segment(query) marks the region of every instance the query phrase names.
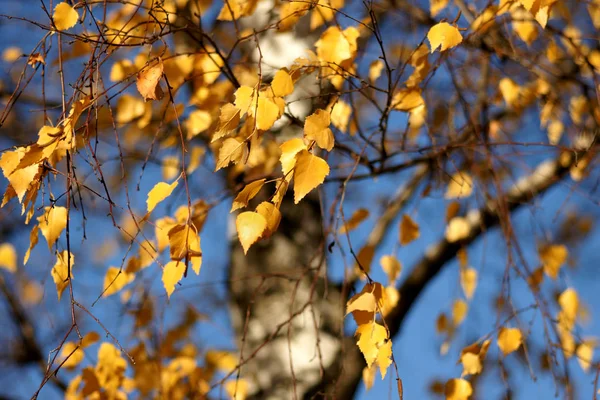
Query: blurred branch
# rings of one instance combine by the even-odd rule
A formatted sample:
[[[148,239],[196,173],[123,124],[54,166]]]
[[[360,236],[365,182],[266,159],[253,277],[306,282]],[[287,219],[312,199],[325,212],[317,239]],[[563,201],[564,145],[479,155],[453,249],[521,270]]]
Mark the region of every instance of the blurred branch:
[[[503,215],[499,210],[504,208],[511,212],[542,194],[561,180],[570,169],[584,153],[579,154],[572,154],[568,162],[561,162],[560,158],[540,163],[532,173],[516,182],[506,193],[490,201],[482,208],[469,211],[466,215],[469,227],[468,234],[463,240],[456,242],[450,242],[444,238],[428,248],[423,257],[412,269],[410,274],[400,287],[400,299],[397,305],[385,319],[387,325],[390,331],[390,337],[394,337],[400,330],[405,318],[423,290],[436,276],[445,264],[454,259],[460,249],[471,244],[485,232],[499,224]],[[319,386],[313,389],[305,398],[310,398],[315,394],[324,391],[328,393],[335,393],[337,398],[352,398],[362,378],[362,371],[365,365],[364,359],[355,343],[355,339],[351,337],[346,337],[342,353],[337,358],[337,363],[327,370]],[[335,379],[341,369],[340,379]]]

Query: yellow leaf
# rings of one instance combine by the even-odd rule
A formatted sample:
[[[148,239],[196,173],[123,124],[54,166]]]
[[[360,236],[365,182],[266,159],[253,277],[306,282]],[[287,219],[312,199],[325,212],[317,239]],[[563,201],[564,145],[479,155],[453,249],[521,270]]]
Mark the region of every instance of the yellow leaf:
[[[166,156],[162,158],[162,176],[164,180],[171,180],[176,178],[180,174],[181,168],[179,157],[176,155],[172,155],[170,156]]]
[[[57,30],[67,30],[75,26],[78,20],[79,16],[77,12],[71,5],[66,2],[62,2],[56,5],[52,18]]]
[[[194,227],[186,224],[187,225],[175,225],[168,233],[170,249],[170,256],[172,261],[180,261],[184,259],[189,260],[192,264],[192,268],[197,275],[199,274],[202,261],[202,254],[200,244],[200,238]]]
[[[478,275],[476,270],[472,268],[466,269],[461,269],[460,274],[460,283],[466,298],[469,300],[471,299],[477,286],[477,281]]]
[[[247,86],[240,86],[234,94],[235,98],[235,107],[239,108],[241,112],[241,116],[243,116],[247,113],[253,115],[255,110],[256,104],[256,96],[254,88]]]
[[[356,210],[352,215],[338,231],[339,234],[344,234],[351,231],[355,229],[359,226],[361,222],[368,218],[369,214],[368,210],[364,208],[359,208],[361,209]]]
[[[502,78],[499,83],[499,89],[501,93],[503,98],[508,106],[512,107],[516,107],[518,105],[518,101],[521,91],[521,87],[510,78]]]
[[[49,206],[45,208],[45,213],[37,219],[39,222],[39,227],[48,244],[48,248],[51,250],[53,245],[58,239],[67,224],[67,209],[64,207],[55,206],[53,207]]]
[[[275,74],[273,80],[271,84],[272,89],[275,96],[282,97],[286,96],[292,93],[294,89],[294,85],[291,77],[287,71],[283,69],[279,69]]]
[[[463,366],[463,372],[461,376],[471,375],[478,374],[482,371],[484,361],[491,341],[489,339],[486,340],[480,345],[476,343],[466,347],[461,351],[461,356],[460,361]]]
[[[39,226],[35,225],[32,229],[30,233],[30,243],[28,249],[25,254],[23,264],[27,264],[28,261],[32,250],[37,244],[39,239]]]
[[[379,355],[380,349],[388,340],[389,336],[388,335],[387,328],[373,321],[359,326],[358,327],[354,336],[358,336],[357,344],[366,361],[367,366],[371,366],[377,359]]]
[[[281,213],[277,207],[273,204],[269,202],[265,201],[259,204],[256,209],[256,212],[261,215],[265,218],[267,222],[267,226],[262,236],[264,238],[271,236],[277,229],[281,220]]]
[[[361,279],[366,279],[365,273],[369,273],[371,265],[375,252],[375,248],[372,244],[368,244],[361,248],[357,256],[357,265],[355,265],[355,272],[361,276]]]
[[[330,113],[325,110],[318,109],[311,115],[306,118],[304,128],[304,137],[310,141],[315,141],[319,147],[328,151],[331,151],[334,145],[334,139],[333,134],[329,128],[330,122]]]
[[[473,182],[472,178],[469,173],[462,172],[458,172],[452,176],[448,185],[447,190],[444,197],[447,199],[463,198],[468,197],[471,195],[473,188]]]
[[[311,191],[321,184],[329,173],[329,167],[326,161],[319,157],[312,154],[307,150],[301,150],[296,156],[296,163],[295,163],[293,176],[294,180],[294,201],[296,205]]]
[[[449,1],[450,0],[430,0],[430,11],[431,17],[435,17],[438,14],[448,5]]]
[[[573,325],[576,319],[579,308],[579,300],[576,290],[569,288],[562,292],[558,299],[558,302],[564,315],[564,317],[568,319],[569,323],[569,329]]]
[[[372,284],[366,284],[361,291],[361,292],[353,296],[347,303],[346,314],[356,311],[365,311],[371,313],[379,312],[384,305],[385,301],[385,291],[381,284],[377,283]]]
[[[178,181],[177,180],[170,184],[163,182],[158,183],[152,188],[148,194],[147,199],[147,207],[148,213],[152,212],[155,207],[161,202],[171,195],[173,191],[178,185]]]
[[[518,328],[508,328],[502,327],[499,332],[497,342],[498,346],[505,356],[517,350],[521,346],[522,342],[522,334]]]
[[[541,261],[543,265],[544,271],[547,275],[553,279],[556,279],[561,266],[565,263],[568,256],[568,251],[565,245],[548,245],[542,246],[539,250],[539,256]]]
[[[467,219],[463,217],[455,217],[450,220],[445,233],[446,240],[451,243],[459,241],[468,237],[470,233],[470,226]]]
[[[388,367],[390,366],[392,362],[391,358],[392,354],[392,343],[390,339],[387,342],[380,346],[376,361],[380,371],[383,380],[385,378]]]
[[[239,361],[238,357],[231,353],[230,352],[213,350],[208,350],[205,355],[206,365],[210,368],[217,368],[223,372],[228,373],[235,369]]]
[[[16,272],[17,266],[17,255],[14,246],[8,243],[4,243],[0,245],[0,268],[3,268],[13,273]]]
[[[287,181],[291,180],[292,177],[290,173],[293,169],[295,165],[296,161],[296,155],[301,151],[306,149],[306,146],[301,138],[294,138],[288,140],[282,144],[280,146],[281,153],[280,160],[282,167],[282,171]]]
[[[370,367],[364,367],[362,373],[362,379],[365,386],[365,390],[368,392],[372,387],[373,386],[377,370],[375,364],[374,364]]]
[[[336,26],[331,26],[321,35],[320,39],[316,42],[315,46],[317,50],[317,57],[323,61],[335,64],[342,64],[343,61],[354,58],[357,48],[357,39],[360,35],[359,31],[354,27],[350,27],[342,31]]]
[[[18,47],[12,46],[7,48],[3,51],[2,56],[3,61],[4,61],[8,63],[13,63],[17,61],[23,54],[23,51]]]
[[[69,282],[69,254],[70,256],[70,276],[72,279],[73,275],[74,257],[66,251],[63,251],[62,254],[57,252],[57,260],[51,272],[52,277],[56,287],[58,298],[60,301],[64,289],[68,286]]]
[[[384,67],[384,64],[382,60],[375,60],[370,64],[369,71],[369,78],[370,82],[374,83],[379,77]]]
[[[139,97],[135,97],[129,94],[125,94],[120,96],[117,102],[116,121],[121,124],[125,124],[143,116],[146,111],[146,107],[143,101]]]
[[[256,127],[261,130],[267,130],[271,128],[275,122],[279,117],[279,107],[274,103],[270,100],[266,98],[261,96],[258,100],[256,114]]]
[[[457,28],[444,21],[433,26],[428,32],[427,37],[430,43],[431,50],[432,54],[439,46],[441,52],[456,46],[462,42],[462,36]]]
[[[470,382],[463,379],[452,379],[448,381],[446,381],[444,393],[445,391],[446,400],[468,400],[473,392]]]
[[[459,326],[463,322],[466,317],[468,310],[468,305],[465,301],[461,299],[457,299],[453,304],[452,311],[452,318],[454,326]]]
[[[390,285],[394,284],[398,278],[402,269],[402,266],[395,256],[391,255],[385,255],[380,258],[380,263],[384,272],[388,275],[388,281]]]
[[[247,396],[248,392],[248,384],[246,380],[240,378],[238,379],[233,379],[225,382],[224,387],[225,390],[232,400],[245,400]]]
[[[182,279],[186,269],[185,264],[179,261],[170,261],[165,265],[163,270],[162,279],[163,285],[166,291],[169,299],[175,289],[176,284]]]
[[[548,129],[548,139],[550,144],[555,145],[559,143],[561,138],[564,131],[564,127],[563,123],[559,120],[554,120],[549,124]]]
[[[334,126],[342,132],[345,133],[347,130],[349,119],[352,112],[352,108],[348,104],[341,100],[337,100],[333,106],[331,110],[330,116],[331,122]]]
[[[420,230],[418,225],[408,214],[404,214],[401,221],[400,226],[400,242],[402,246],[404,246],[419,238],[420,234]]]
[[[246,185],[238,194],[234,200],[230,212],[232,212],[236,210],[247,206],[249,201],[257,195],[264,185],[266,180],[264,178],[252,182]]]
[[[159,59],[156,64],[138,73],[136,84],[138,91],[144,99],[144,101],[151,100],[159,100],[163,98],[164,94],[159,82],[163,75],[164,67],[162,60]]]
[[[207,130],[211,126],[212,122],[212,118],[211,114],[207,111],[203,110],[195,110],[189,114],[189,116],[185,123],[186,128],[187,132],[187,139],[190,140],[191,139],[200,133]]]
[[[211,143],[229,134],[235,130],[238,126],[240,121],[240,109],[232,104],[228,103],[221,107],[220,112],[218,128],[211,139]]]
[[[260,238],[267,227],[267,221],[264,216],[256,212],[243,212],[236,217],[236,227],[239,239],[246,254],[250,247]]]
[[[417,108],[424,105],[425,103],[421,95],[421,89],[417,88],[411,88],[409,89],[402,89],[395,93],[392,100],[392,104],[393,108],[397,110],[402,111],[408,112]]]
[[[136,68],[132,61],[126,59],[116,61],[112,66],[109,78],[112,82],[119,82],[126,79],[127,77],[131,75],[136,71]]]
[[[82,349],[78,344],[72,342],[68,342],[63,345],[61,352],[61,357],[64,361],[62,363],[62,367],[66,368],[71,369],[77,366],[83,359],[85,355]]]
[[[591,366],[593,360],[594,344],[593,342],[588,340],[589,341],[585,341],[578,346],[576,352],[577,359],[583,371],[587,373]]]
[[[103,388],[108,392],[116,392],[121,387],[127,365],[126,360],[121,355],[119,350],[115,346],[110,343],[105,342],[100,345],[98,352],[96,368],[92,371],[97,379],[99,386]]]
[[[119,269],[121,268],[114,267],[110,267],[107,271],[104,279],[103,292],[102,296],[107,297],[119,291],[128,284],[134,280],[135,276],[133,273],[128,273]]]
[[[218,171],[219,169],[227,167],[231,163],[236,164],[241,161],[244,155],[245,145],[244,147],[244,142],[236,138],[226,138],[223,142],[219,150],[218,158],[216,164],[215,171]]]

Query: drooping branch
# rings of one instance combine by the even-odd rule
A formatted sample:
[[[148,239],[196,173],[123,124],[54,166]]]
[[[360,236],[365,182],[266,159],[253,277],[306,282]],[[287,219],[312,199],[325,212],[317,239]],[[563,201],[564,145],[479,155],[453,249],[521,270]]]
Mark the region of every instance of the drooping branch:
[[[410,274],[399,287],[400,299],[397,305],[385,319],[390,332],[390,337],[394,337],[401,329],[405,318],[425,288],[437,275],[446,264],[454,259],[461,248],[470,245],[484,233],[497,226],[502,221],[502,215],[499,210],[503,207],[511,212],[535,198],[540,196],[547,190],[559,182],[576,162],[581,154],[572,154],[567,162],[560,158],[540,163],[531,174],[520,179],[503,195],[487,202],[484,207],[469,211],[465,216],[468,222],[468,233],[462,241],[450,242],[444,238],[428,248],[420,261],[412,268]],[[316,393],[335,393],[336,398],[352,398],[362,378],[362,371],[365,365],[364,360],[352,337],[345,340],[342,353],[337,358],[338,362],[325,374],[319,385],[312,390],[306,398],[311,398]],[[339,375],[339,379],[333,378]]]

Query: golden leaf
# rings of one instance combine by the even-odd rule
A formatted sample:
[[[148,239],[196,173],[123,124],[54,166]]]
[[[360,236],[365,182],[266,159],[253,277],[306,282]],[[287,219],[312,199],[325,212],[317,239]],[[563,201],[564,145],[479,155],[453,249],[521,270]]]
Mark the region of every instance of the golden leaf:
[[[480,345],[476,343],[466,347],[461,351],[461,356],[460,361],[463,366],[463,371],[462,376],[478,374],[482,371],[483,366],[483,362],[485,359],[491,340],[486,340]]]
[[[53,245],[58,239],[62,232],[66,228],[67,222],[67,210],[65,207],[55,206],[53,207],[49,206],[45,208],[45,213],[37,219],[39,222],[39,227],[48,244],[48,248],[51,250]]]
[[[280,160],[282,167],[282,171],[287,181],[290,181],[292,177],[290,173],[293,169],[296,163],[296,155],[301,151],[306,149],[306,146],[301,138],[294,138],[288,140],[282,144],[280,146],[281,153]]]
[[[256,212],[243,212],[236,217],[236,228],[240,242],[246,254],[251,246],[258,241],[267,227],[267,221],[264,216]]]
[[[371,366],[377,359],[379,355],[380,349],[388,340],[389,338],[387,329],[383,326],[373,321],[359,326],[358,327],[354,336],[358,336],[357,344],[366,361],[367,366]]]
[[[163,270],[162,279],[163,285],[166,291],[169,299],[175,289],[176,284],[182,279],[186,269],[185,264],[179,261],[170,261],[165,265]]]
[[[392,100],[392,104],[393,108],[397,110],[402,111],[408,112],[417,108],[425,104],[425,103],[421,95],[421,89],[417,88],[410,88],[408,89],[402,89],[395,93]]]
[[[384,272],[388,275],[388,281],[390,285],[394,284],[398,278],[402,269],[402,265],[395,256],[391,255],[385,255],[380,258],[380,263]]]
[[[468,197],[471,195],[473,188],[473,180],[469,173],[462,172],[458,172],[452,176],[448,185],[447,190],[444,197],[447,199],[463,198]]]
[[[187,134],[186,136],[189,141],[191,139],[200,133],[207,130],[211,126],[212,122],[212,118],[211,114],[207,111],[203,110],[195,110],[189,114],[189,116],[185,123]]]
[[[280,115],[279,113],[280,109],[275,103],[270,100],[266,98],[261,96],[258,100],[256,112],[256,125],[257,129],[263,130],[267,130],[271,128]]]
[[[445,392],[446,400],[468,400],[473,392],[470,382],[463,379],[451,379],[446,382],[445,387]]]
[[[463,322],[466,317],[468,310],[468,305],[465,301],[461,299],[457,299],[453,304],[452,311],[452,321],[454,326],[459,326]]]
[[[326,161],[319,157],[312,154],[306,150],[301,150],[296,156],[296,163],[295,163],[293,176],[294,182],[294,201],[296,205],[311,191],[321,184],[329,173],[329,167]]]
[[[147,209],[148,213],[152,212],[156,206],[170,196],[175,188],[179,185],[177,180],[170,184],[163,182],[158,183],[152,188],[148,194],[146,204],[147,202]]]
[[[347,130],[349,119],[352,112],[350,105],[341,100],[337,100],[331,109],[330,115],[331,123],[338,129],[342,132],[345,133]]]
[[[471,299],[477,286],[477,281],[478,275],[476,270],[472,268],[465,269],[460,269],[460,283],[466,298],[469,300]]]
[[[62,2],[56,5],[52,18],[54,22],[56,29],[61,30],[67,30],[75,26],[78,20],[79,16],[77,12],[71,5],[66,2]]]
[[[114,267],[110,267],[107,271],[104,280],[103,288],[103,292],[102,296],[107,297],[119,291],[128,284],[134,280],[135,276],[133,273],[128,273],[119,269],[121,268]]]
[[[369,69],[369,81],[373,83],[379,78],[384,67],[384,64],[382,60],[375,60],[370,64]]]
[[[8,63],[13,63],[17,61],[23,54],[23,51],[18,47],[13,46],[6,48],[2,53],[2,60]]]
[[[468,237],[470,233],[470,226],[467,219],[463,217],[453,217],[449,222],[445,234],[446,239],[448,242],[453,243],[464,239]]]
[[[439,47],[441,52],[459,45],[462,41],[462,36],[457,28],[444,21],[433,26],[428,32],[427,37],[430,43],[432,54]]]
[[[521,346],[522,342],[522,334],[518,328],[508,328],[502,327],[499,332],[497,342],[498,346],[505,356],[517,350]]]
[[[61,253],[56,252],[57,258],[56,263],[51,271],[51,275],[55,284],[57,292],[58,298],[60,300],[63,292],[69,283],[69,265],[70,267],[70,276],[72,279],[73,275],[74,257],[65,250]]]
[[[267,226],[262,236],[264,238],[271,236],[277,229],[281,220],[281,213],[279,209],[273,204],[269,202],[265,201],[259,204],[256,208],[256,212],[261,215],[265,218],[267,222]]]
[[[539,256],[546,274],[553,279],[556,279],[561,266],[565,263],[568,256],[568,251],[565,245],[547,245],[543,246],[539,249]]]
[[[219,150],[215,171],[227,167],[231,163],[236,164],[241,161],[244,156],[245,151],[245,147],[244,142],[239,139],[235,138],[228,138],[223,141]]]
[[[408,214],[404,214],[401,221],[400,226],[400,242],[402,246],[404,246],[419,238],[420,234],[420,230],[418,225]]]
[[[144,99],[144,101],[151,100],[159,100],[163,98],[164,94],[159,82],[163,75],[164,67],[162,60],[159,59],[157,63],[150,67],[145,69],[138,74],[136,84],[138,91]]]
[[[242,378],[237,379],[233,379],[228,381],[224,383],[224,388],[226,392],[230,397],[230,399],[235,400],[245,400],[247,396],[249,388],[248,382]]]
[[[213,142],[229,134],[235,130],[239,124],[240,120],[240,109],[232,104],[228,103],[221,107],[220,111],[219,122],[217,129],[213,135],[211,142]]]
[[[176,225],[169,230],[168,234],[170,249],[170,256],[172,261],[180,261],[184,259],[189,260],[192,264],[192,268],[197,275],[199,274],[202,261],[202,254],[200,244],[200,238],[195,229],[189,225]]]
[[[4,243],[0,245],[0,268],[3,268],[12,273],[16,272],[17,268],[17,254],[14,246],[8,243]]]
[[[271,87],[275,96],[282,97],[286,96],[292,93],[294,89],[294,85],[291,77],[287,71],[283,69],[279,69],[275,74],[271,83]]]
[[[238,194],[234,200],[231,208],[230,213],[236,210],[247,206],[249,201],[257,195],[264,185],[266,180],[264,178],[252,182],[246,185]]]
[[[318,109],[311,115],[306,118],[304,128],[304,137],[311,141],[315,141],[319,147],[328,151],[331,151],[334,145],[334,138],[333,134],[329,128],[330,122],[330,113],[325,110]]]
[[[590,340],[586,340],[577,347],[576,352],[577,359],[579,364],[584,372],[588,372],[591,366],[593,360],[594,346],[594,342]]]
[[[364,208],[360,208],[355,211],[352,215],[338,231],[339,234],[344,234],[353,230],[357,228],[364,220],[368,218],[369,214],[368,210]]]
[[[368,392],[372,387],[373,386],[377,370],[375,364],[374,364],[370,366],[372,367],[364,367],[362,373],[362,379],[365,386],[365,390]]]

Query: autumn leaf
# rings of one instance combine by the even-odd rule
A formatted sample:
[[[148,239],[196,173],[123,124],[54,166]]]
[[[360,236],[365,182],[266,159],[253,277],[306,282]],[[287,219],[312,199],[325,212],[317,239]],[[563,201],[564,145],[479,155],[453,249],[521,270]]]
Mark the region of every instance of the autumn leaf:
[[[378,359],[381,347],[389,341],[387,329],[383,326],[375,322],[369,322],[358,327],[354,336],[358,336],[357,344],[366,361],[368,367],[370,366]]]
[[[539,250],[539,256],[543,266],[544,271],[551,279],[556,279],[561,266],[565,263],[568,256],[568,251],[565,245],[544,245]]]
[[[294,180],[294,201],[296,205],[311,191],[321,184],[329,173],[329,167],[326,161],[319,157],[312,154],[306,150],[301,150],[296,156],[296,162],[294,168],[294,172],[293,176]]]
[[[476,270],[472,268],[468,268],[466,269],[461,269],[460,274],[460,283],[466,298],[469,300],[471,299],[474,293],[477,286],[477,281],[478,275]]]
[[[247,206],[249,201],[256,196],[263,186],[264,186],[266,179],[259,179],[248,184],[240,191],[234,200],[231,208],[230,213],[236,210]]]
[[[162,281],[168,297],[170,297],[174,291],[177,284],[182,279],[186,269],[185,264],[179,261],[169,261],[164,267],[162,275]]]
[[[360,208],[355,211],[352,215],[338,231],[339,234],[344,234],[353,230],[357,228],[364,220],[368,218],[369,214],[368,210],[364,208]]]
[[[445,390],[446,400],[468,400],[473,392],[471,385],[469,382],[463,379],[450,379],[445,385]]]
[[[454,326],[459,326],[463,322],[466,317],[468,310],[468,305],[465,301],[461,299],[457,299],[453,304],[452,309],[452,321]]]
[[[462,41],[462,36],[457,28],[444,21],[433,26],[428,32],[427,37],[430,43],[431,53],[433,53],[439,47],[441,52],[459,45]]]
[[[301,138],[293,138],[283,143],[280,147],[281,153],[280,160],[282,167],[283,173],[286,180],[291,180],[292,176],[290,173],[293,169],[296,163],[296,155],[301,151],[306,149],[306,146]]]
[[[77,12],[71,5],[66,2],[62,2],[56,5],[52,18],[54,22],[56,29],[60,31],[67,30],[75,26],[78,20],[79,16]]]
[[[518,328],[508,328],[502,327],[499,332],[497,342],[498,346],[504,355],[505,356],[517,350],[521,346],[522,342],[522,334]]]
[[[163,75],[164,67],[162,60],[158,58],[158,62],[152,66],[145,69],[138,74],[136,84],[138,91],[144,99],[144,101],[151,100],[159,100],[163,98],[164,94],[159,82]]]
[[[476,343],[466,347],[461,351],[460,361],[463,366],[463,371],[462,376],[479,374],[483,368],[483,362],[485,359],[491,340],[486,340],[480,345]]]
[[[63,291],[68,287],[70,280],[69,275],[71,279],[73,276],[74,256],[66,251],[66,250],[61,253],[56,252],[57,259],[55,264],[51,271],[51,275],[55,284],[57,292],[58,298],[60,301]]]
[[[279,209],[273,204],[266,201],[259,204],[256,208],[256,212],[261,215],[265,218],[267,222],[267,226],[265,230],[262,235],[263,238],[269,237],[275,232],[276,232],[282,217]]]
[[[400,244],[404,246],[419,238],[420,236],[420,230],[418,225],[408,214],[403,214],[402,219],[400,225]]]
[[[241,161],[244,155],[245,148],[244,143],[240,140],[236,138],[226,138],[223,142],[219,150],[218,155],[215,171],[218,171],[219,169],[227,167],[231,163],[236,164]]]
[[[170,196],[175,188],[177,187],[178,183],[177,180],[170,184],[163,182],[158,183],[152,188],[148,194],[146,204],[147,202],[147,209],[148,213],[152,212],[156,206]]]
[[[400,262],[395,256],[391,255],[385,255],[380,258],[380,263],[384,272],[385,272],[388,277],[388,281],[390,285],[394,284],[398,278],[402,269],[402,266]]]
[[[0,245],[0,268],[3,268],[12,273],[16,272],[17,268],[17,254],[15,248],[10,243],[4,243]]]
[[[258,241],[267,227],[267,221],[264,216],[256,212],[243,212],[236,217],[236,228],[240,242],[241,244],[246,254],[251,246]]]
[[[200,238],[194,227],[186,224],[184,225],[176,225],[171,228],[168,233],[168,236],[170,248],[170,256],[173,261],[189,260],[195,273],[198,275],[200,271],[202,260],[202,252],[200,246]]]
[[[103,292],[102,296],[107,297],[118,292],[119,291],[128,284],[134,280],[135,276],[133,273],[128,273],[116,267],[110,267],[107,271],[104,280],[103,288]]]
[[[464,239],[468,237],[470,233],[470,227],[469,223],[467,219],[463,217],[453,217],[449,222],[445,234],[446,240],[451,243],[457,242]]]
[[[47,241],[49,250],[51,250],[53,245],[58,239],[62,232],[67,227],[67,210],[65,207],[55,206],[45,207],[45,212],[42,216],[38,217],[39,224],[39,228],[46,240]]]
[[[324,110],[318,109],[311,115],[306,118],[304,128],[304,135],[307,140],[311,141],[315,141],[318,146],[324,150],[331,151],[334,145],[334,139],[333,134],[329,128],[330,122],[330,113]]]
[[[240,120],[240,109],[232,104],[228,103],[221,107],[220,111],[219,122],[217,129],[211,138],[211,142],[218,140],[234,131],[238,127]]]
[[[286,96],[290,94],[294,91],[294,85],[291,77],[287,71],[283,69],[279,69],[275,74],[271,83],[272,90],[275,96],[282,97]]]
[[[452,199],[469,197],[473,190],[473,180],[469,173],[463,172],[459,172],[452,176],[448,185],[447,190],[444,196],[447,199]]]

